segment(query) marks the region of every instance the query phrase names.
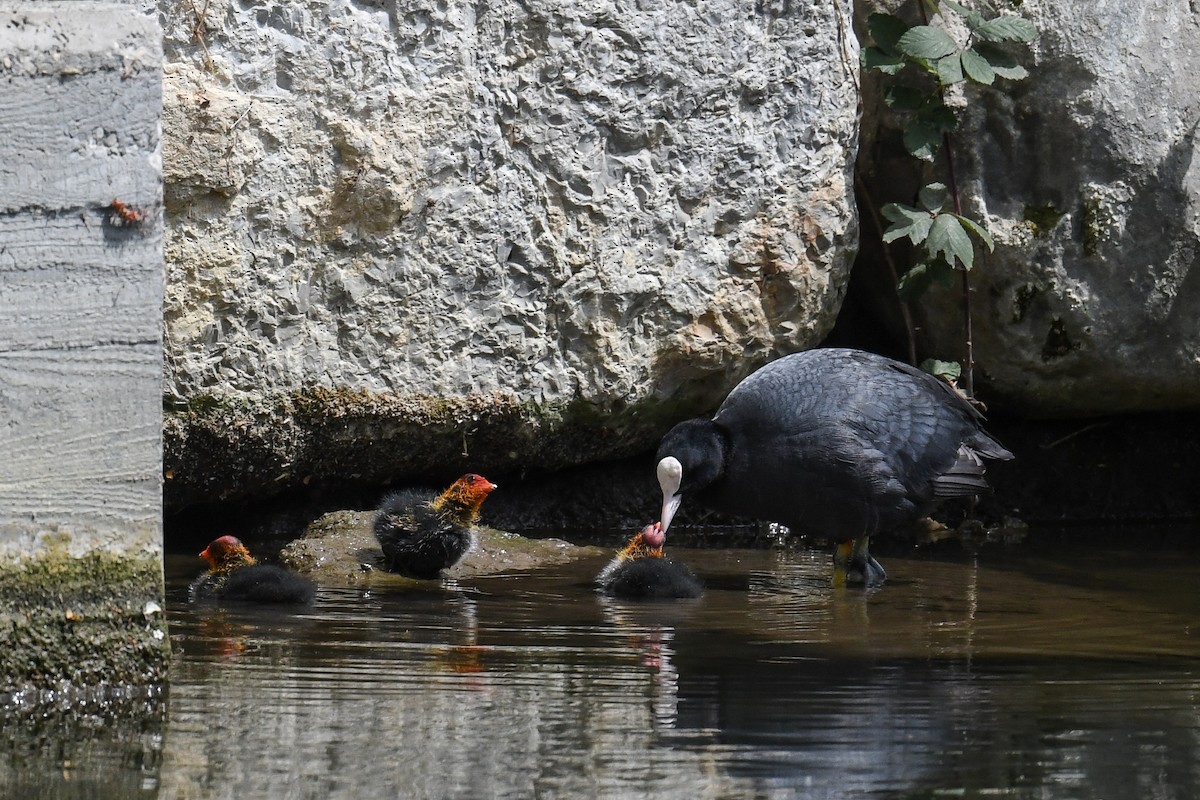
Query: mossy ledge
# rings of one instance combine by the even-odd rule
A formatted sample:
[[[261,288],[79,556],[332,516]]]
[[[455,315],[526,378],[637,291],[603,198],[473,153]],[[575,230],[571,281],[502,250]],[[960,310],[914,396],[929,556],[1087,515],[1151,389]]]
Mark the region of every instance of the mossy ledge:
[[[352,484],[383,484],[412,479],[449,478],[467,470],[501,474],[533,467],[553,469],[625,457],[644,449],[677,420],[706,410],[698,405],[648,398],[636,402],[576,400],[555,404],[537,404],[500,392],[450,398],[319,387],[266,398],[208,394],[192,397],[183,408],[166,408],[164,424],[164,499],[169,511],[200,503],[263,497],[295,489]]]
[[[0,559],[0,639],[6,643],[0,651],[1,693],[10,695],[31,689],[79,690],[85,687],[146,686],[163,682],[171,653],[162,609],[163,583],[161,560],[156,553],[127,557],[98,552],[73,557],[62,548],[53,547],[39,555],[12,560]]]

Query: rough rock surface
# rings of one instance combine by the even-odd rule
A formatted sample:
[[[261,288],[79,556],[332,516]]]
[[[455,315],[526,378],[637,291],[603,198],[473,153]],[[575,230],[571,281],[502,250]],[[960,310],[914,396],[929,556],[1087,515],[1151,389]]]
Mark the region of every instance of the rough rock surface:
[[[1200,17],[1194,5],[1165,2],[1072,3],[1026,0],[1018,10],[1037,24],[1042,35],[1021,59],[1031,74],[1026,80],[971,93],[959,140],[958,167],[972,216],[985,220],[997,246],[973,271],[975,348],[990,402],[1037,415],[1070,415],[1170,409],[1200,409],[1200,193],[1200,159],[1196,159],[1196,134],[1200,119],[1194,75],[1200,68]],[[929,293],[920,315],[929,354],[954,358],[963,352],[958,288]],[[896,180],[903,156],[880,154],[862,169],[878,202],[907,201],[909,188]]]
[[[249,4],[188,4],[159,2],[166,31],[164,158],[168,218],[165,388],[168,504],[258,492],[352,471],[371,481],[453,469],[463,460],[480,469],[611,457],[647,446],[675,417],[714,404],[736,380],[773,355],[816,345],[833,323],[858,237],[849,178],[857,137],[857,52],[845,3],[569,3],[499,0],[474,5],[298,0]],[[403,433],[434,417],[446,424],[420,441]],[[331,442],[352,455],[328,460],[321,453]],[[438,416],[442,400],[465,412]],[[331,416],[320,403],[337,395]]]
[[[421,581],[386,572],[382,553],[372,531],[374,512],[337,511],[324,515],[312,523],[301,537],[288,544],[280,553],[280,560],[289,567],[310,576],[325,586],[349,586],[432,585],[430,581]],[[600,556],[609,551],[596,547],[575,545],[559,539],[532,539],[486,527],[480,527],[476,545],[459,563],[444,573],[446,578],[455,579],[548,567],[581,558]]]

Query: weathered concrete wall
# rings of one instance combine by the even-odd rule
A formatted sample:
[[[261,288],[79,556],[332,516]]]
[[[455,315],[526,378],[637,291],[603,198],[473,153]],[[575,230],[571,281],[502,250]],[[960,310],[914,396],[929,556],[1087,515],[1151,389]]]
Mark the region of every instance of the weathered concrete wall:
[[[288,0],[241,5],[165,2],[158,4],[166,22],[165,147],[167,234],[166,368],[168,501],[180,503],[350,477],[379,481],[420,474],[578,463],[643,449],[677,417],[716,402],[734,381],[773,355],[818,344],[833,323],[857,239],[850,175],[857,134],[857,53],[844,3],[522,2],[445,3]]]
[[[130,7],[96,3],[0,3],[0,272],[0,642],[0,692],[30,685],[148,682],[160,678],[167,657],[161,555],[161,32],[155,20]],[[124,220],[113,201],[129,204]]]
[[[1021,57],[1030,74],[1024,81],[971,90],[957,145],[959,175],[969,213],[984,221],[996,240],[996,253],[983,256],[973,272],[975,347],[989,402],[1037,415],[1071,415],[1200,408],[1200,159],[1196,158],[1200,107],[1194,75],[1200,70],[1200,16],[1195,3],[1131,0],[1097,3],[1084,0],[1025,0],[1016,11],[1035,22],[1042,35]],[[928,293],[918,307],[929,355],[954,358],[963,352],[958,289]],[[916,183],[907,155],[867,149],[873,158],[862,169],[877,202],[907,201]],[[886,117],[872,113],[865,118],[864,135],[871,139]],[[860,11],[894,3],[861,3]],[[944,180],[944,165],[939,160],[935,174]]]

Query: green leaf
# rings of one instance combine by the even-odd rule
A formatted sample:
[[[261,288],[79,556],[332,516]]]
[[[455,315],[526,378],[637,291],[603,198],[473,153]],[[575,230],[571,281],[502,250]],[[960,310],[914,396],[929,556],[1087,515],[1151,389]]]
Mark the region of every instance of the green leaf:
[[[953,132],[957,127],[958,121],[953,111],[942,103],[939,98],[937,102],[928,104],[919,111],[917,116],[924,122],[942,132]]]
[[[939,83],[943,86],[948,86],[960,82],[964,79],[963,68],[961,61],[960,54],[956,53],[940,59],[936,61],[936,72],[938,76]]]
[[[974,252],[972,243],[958,217],[952,214],[941,214],[934,219],[928,235],[926,247],[930,255],[943,257],[951,266],[956,260],[962,263],[964,268],[969,270],[973,265]]]
[[[919,368],[923,371],[929,374],[944,380],[957,381],[961,375],[961,365],[957,362],[934,359],[927,359],[920,364]]]
[[[994,82],[996,75],[989,62],[974,49],[968,49],[961,54],[962,69],[971,80],[984,85],[990,85]]]
[[[933,221],[931,215],[925,211],[901,204],[890,203],[883,206],[881,211],[884,216],[893,223],[884,233],[882,237],[885,243],[889,243],[897,239],[907,237],[914,245],[918,245],[925,241]]]
[[[974,35],[989,41],[1012,41],[1026,43],[1032,42],[1039,35],[1036,25],[1028,19],[1013,15],[1003,15],[987,21],[973,28]]]
[[[897,45],[898,40],[909,30],[910,26],[897,16],[884,13],[873,13],[868,17],[867,26],[868,33],[877,47],[885,53],[895,56],[900,54]]]
[[[986,59],[997,76],[1012,80],[1020,80],[1029,76],[1025,68],[1020,65],[1012,54],[998,45],[986,42],[977,42],[972,49],[981,56]]]
[[[920,159],[932,162],[936,157],[942,143],[942,132],[939,127],[933,126],[919,117],[910,121],[903,131],[903,143],[910,154]]]
[[[943,134],[954,130],[957,126],[957,119],[952,111],[940,102],[926,104],[908,124],[903,133],[903,141],[909,152],[916,157],[929,161],[933,161],[943,141]]]
[[[888,74],[897,74],[903,69],[907,62],[899,55],[891,55],[876,47],[867,47],[862,52],[862,64],[865,69],[876,69]]]
[[[893,86],[886,91],[884,97],[885,103],[891,108],[898,111],[916,112],[924,106],[930,95],[917,89],[906,86]]]
[[[912,27],[897,41],[897,48],[899,52],[912,58],[930,61],[935,61],[957,51],[958,47],[956,43],[950,36],[940,29],[926,25]]]
[[[921,207],[932,214],[939,212],[943,207],[949,195],[947,187],[941,183],[931,183],[920,190],[918,198]]]
[[[941,258],[934,261],[918,263],[902,276],[897,286],[897,293],[904,302],[914,300],[930,288],[936,285],[944,288],[953,284],[953,271]]]
[[[975,221],[967,217],[959,215],[954,215],[970,233],[974,234],[987,248],[989,252],[994,252],[994,242],[989,232]]]

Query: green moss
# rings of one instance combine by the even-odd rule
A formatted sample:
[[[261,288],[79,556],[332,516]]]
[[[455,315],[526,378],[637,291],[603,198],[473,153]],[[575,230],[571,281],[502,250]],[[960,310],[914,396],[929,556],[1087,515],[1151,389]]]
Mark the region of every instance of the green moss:
[[[1064,356],[1080,346],[1071,339],[1061,318],[1056,317],[1052,321],[1043,345],[1041,356],[1043,361],[1047,362]]]
[[[1103,243],[1104,235],[1103,223],[1101,217],[1101,204],[1097,198],[1084,198],[1083,204],[1082,225],[1082,243],[1083,251],[1086,256],[1096,255],[1100,250]]]
[[[116,684],[143,685],[162,681],[170,653],[161,606],[163,595],[161,564],[157,555],[129,559],[99,552],[71,558],[62,543],[54,543],[41,555],[0,564],[0,637],[7,645],[0,650],[0,669],[7,692],[25,685],[40,686]]]
[[[1043,237],[1048,236],[1065,214],[1050,202],[1040,206],[1026,205],[1023,211],[1023,218],[1031,227],[1035,236]]]
[[[1027,314],[1030,307],[1036,298],[1044,291],[1039,287],[1029,284],[1024,284],[1016,288],[1014,293],[1013,304],[1013,322],[1021,322]]]
[[[574,399],[559,403],[537,403],[503,391],[451,398],[411,394],[377,393],[357,388],[313,387],[268,398],[251,399],[241,396],[189,404],[186,411],[165,412],[164,435],[165,495],[168,507],[273,494],[291,489],[352,483],[384,484],[399,480],[441,478],[465,471],[500,473],[534,466],[552,469],[624,457],[642,451],[677,420],[706,411],[695,403],[646,399],[635,402]]]

